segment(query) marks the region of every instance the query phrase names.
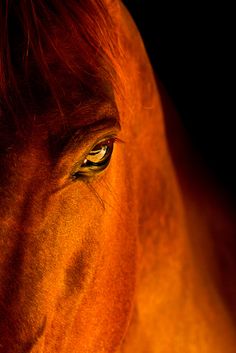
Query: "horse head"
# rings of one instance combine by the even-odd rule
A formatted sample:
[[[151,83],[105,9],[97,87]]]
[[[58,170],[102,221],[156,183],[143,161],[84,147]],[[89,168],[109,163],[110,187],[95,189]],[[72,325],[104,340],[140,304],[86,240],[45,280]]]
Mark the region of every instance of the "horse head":
[[[0,353],[107,352],[151,352],[168,351],[161,325],[169,330],[170,338],[174,331],[170,316],[177,322],[179,315],[179,306],[183,305],[183,284],[189,273],[186,268],[194,266],[181,193],[169,152],[164,123],[164,109],[141,38],[127,11],[119,1],[91,0],[81,1],[70,0],[65,2],[57,1],[3,1],[1,11],[1,48],[0,63],[1,77],[0,158],[1,164],[0,187],[0,218],[1,222],[0,251]],[[184,310],[196,319],[199,313],[192,308],[193,299]],[[190,271],[195,283],[202,285],[201,279]],[[231,325],[223,326],[224,334]],[[163,320],[158,320],[157,309]],[[155,338],[156,328],[160,338]]]

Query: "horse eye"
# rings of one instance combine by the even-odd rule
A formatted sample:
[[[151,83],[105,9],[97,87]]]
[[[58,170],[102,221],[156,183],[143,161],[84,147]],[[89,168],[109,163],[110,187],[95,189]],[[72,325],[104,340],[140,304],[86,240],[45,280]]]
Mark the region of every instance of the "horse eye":
[[[81,177],[89,177],[102,171],[107,167],[110,161],[113,150],[114,143],[116,139],[114,138],[110,138],[100,142],[94,146],[80,165],[76,165],[74,170],[72,173],[72,179],[76,180],[77,179]]]

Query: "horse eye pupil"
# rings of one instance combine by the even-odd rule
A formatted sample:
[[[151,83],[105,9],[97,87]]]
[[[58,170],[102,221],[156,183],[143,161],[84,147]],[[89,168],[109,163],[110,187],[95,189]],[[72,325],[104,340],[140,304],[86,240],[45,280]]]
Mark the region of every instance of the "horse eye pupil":
[[[92,150],[86,158],[86,160],[94,163],[98,163],[99,162],[105,157],[108,150],[108,145],[104,145],[98,148],[97,147],[97,146]]]
[[[94,146],[87,155],[81,164],[77,166],[76,167],[71,175],[73,180],[75,180],[81,177],[89,177],[104,170],[108,165],[110,161],[113,149],[113,147],[115,139],[110,139],[101,142]]]

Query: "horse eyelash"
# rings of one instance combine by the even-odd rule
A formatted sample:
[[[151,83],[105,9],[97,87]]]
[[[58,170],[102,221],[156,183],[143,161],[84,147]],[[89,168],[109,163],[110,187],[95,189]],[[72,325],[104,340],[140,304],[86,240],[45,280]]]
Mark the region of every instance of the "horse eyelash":
[[[107,140],[112,139],[113,141],[113,143],[125,143],[125,141],[117,137],[106,137],[108,138],[103,140],[105,143],[106,141]],[[74,174],[71,174],[70,177],[72,177],[74,180],[75,182],[77,178],[74,179]],[[90,179],[85,176],[84,178],[89,180]]]
[[[115,143],[120,143],[125,144],[125,141],[117,137],[115,137],[113,138]]]

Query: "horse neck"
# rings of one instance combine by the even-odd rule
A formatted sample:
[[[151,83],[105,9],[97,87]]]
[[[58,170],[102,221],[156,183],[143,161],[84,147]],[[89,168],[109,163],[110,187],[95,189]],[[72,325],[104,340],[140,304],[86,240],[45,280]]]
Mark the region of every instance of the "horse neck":
[[[235,343],[233,318],[229,312],[232,307],[222,289],[224,281],[220,281],[221,275],[220,261],[228,257],[229,248],[225,246],[226,254],[218,253],[224,238],[231,239],[235,226],[222,211],[222,207],[215,206],[214,192],[209,192],[209,185],[202,182],[204,175],[193,169],[193,176],[186,164],[195,165],[188,151],[189,147],[182,143],[182,134],[179,124],[174,127],[172,138],[174,145],[167,143],[166,138],[171,130],[163,122],[168,118],[173,121],[173,112],[169,103],[165,104],[163,97],[156,88],[151,69],[140,39],[125,10],[122,17],[124,31],[123,46],[126,50],[127,58],[124,64],[124,70],[128,75],[127,84],[130,83],[125,96],[130,105],[130,119],[126,119],[128,110],[122,99],[119,108],[125,132],[129,131],[133,136],[127,136],[127,149],[130,153],[127,164],[133,167],[128,169],[133,181],[133,190],[137,203],[139,218],[139,262],[136,298],[133,317],[123,345],[120,352],[125,353],[135,352],[140,353],[193,353],[197,352],[210,353],[234,352]],[[207,202],[209,211],[214,204],[213,215],[206,214],[204,206]],[[214,229],[216,217],[220,226],[217,237]],[[232,265],[228,275],[229,280],[236,266]],[[171,152],[176,149],[175,155]]]
[[[230,217],[229,208],[222,204],[222,199],[213,187],[210,188],[204,172],[195,170],[191,173],[189,169],[181,168],[181,161],[189,161],[191,157],[185,153],[190,150],[185,146],[179,150],[179,156],[169,156],[168,149],[162,165],[164,172],[162,178],[153,177],[149,176],[149,182],[150,194],[145,188],[146,200],[149,211],[144,212],[141,224],[139,274],[136,302],[133,319],[122,352],[153,353],[166,352],[187,353],[204,352],[211,353],[227,351],[233,353],[235,345],[235,303],[233,294],[236,283],[232,283],[232,277],[236,267],[235,259],[232,262],[235,246],[234,236],[235,224]],[[153,195],[155,189],[157,193],[155,199],[156,205],[150,212],[150,205],[154,204]],[[227,262],[227,272],[222,266],[222,262]],[[182,134],[180,127],[174,132]]]

